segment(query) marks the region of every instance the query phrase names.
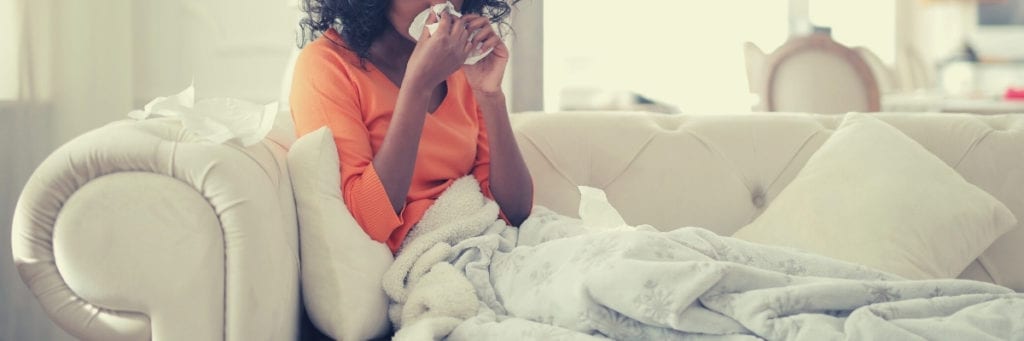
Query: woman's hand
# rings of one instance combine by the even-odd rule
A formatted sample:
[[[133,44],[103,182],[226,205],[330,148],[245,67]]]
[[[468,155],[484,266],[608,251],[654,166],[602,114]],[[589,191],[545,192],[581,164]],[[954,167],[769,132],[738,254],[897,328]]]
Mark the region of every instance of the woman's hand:
[[[407,69],[403,83],[409,82],[414,86],[421,86],[424,90],[429,91],[445,80],[461,67],[472,51],[473,46],[469,40],[470,33],[462,18],[456,18],[446,11],[441,14],[440,22],[436,31],[432,34],[425,27],[407,65]],[[431,16],[427,23],[432,24],[439,21],[435,16]]]
[[[469,33],[480,30],[473,38],[472,45],[478,54],[493,48],[492,53],[474,65],[464,65],[464,69],[471,87],[476,92],[482,94],[493,94],[501,92],[501,85],[509,57],[509,51],[499,35],[493,28],[487,18],[479,15],[471,14],[461,18],[467,25]]]

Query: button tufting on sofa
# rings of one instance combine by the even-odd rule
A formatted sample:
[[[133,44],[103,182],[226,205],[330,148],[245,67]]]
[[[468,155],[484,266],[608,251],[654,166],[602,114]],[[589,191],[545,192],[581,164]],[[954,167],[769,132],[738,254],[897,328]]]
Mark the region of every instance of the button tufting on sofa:
[[[751,200],[754,206],[759,209],[763,209],[765,207],[766,201],[763,191],[757,190],[752,193],[752,200]]]
[[[604,174],[593,179],[609,188],[607,195],[628,223],[651,225],[663,231],[683,226],[709,227],[718,234],[730,235],[772,204],[771,200],[798,174],[805,163],[842,122],[844,116],[786,113],[735,115],[647,115],[599,113],[560,113],[556,114],[513,114],[513,126],[523,146],[523,153],[537,188],[535,202],[560,212],[577,212],[579,199],[576,185],[589,183],[588,174]],[[916,113],[872,113],[905,133],[955,169],[970,182],[1001,200],[1019,217],[1024,216],[1024,203],[1018,191],[1009,190],[1024,185],[1024,115],[986,116]],[[1018,290],[1024,290],[1024,272],[1019,265],[1024,236],[1022,224],[992,245],[974,264],[976,271],[963,274],[963,278],[992,281]],[[678,128],[680,133],[664,133],[664,129]],[[991,134],[992,127],[1008,130]],[[639,154],[633,154],[649,141]]]

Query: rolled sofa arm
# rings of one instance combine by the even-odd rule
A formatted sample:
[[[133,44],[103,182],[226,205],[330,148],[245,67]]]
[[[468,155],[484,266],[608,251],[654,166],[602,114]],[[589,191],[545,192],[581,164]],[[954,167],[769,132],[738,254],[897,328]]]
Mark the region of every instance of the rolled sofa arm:
[[[298,335],[300,309],[298,243],[295,210],[284,148],[267,141],[250,147],[204,142],[187,133],[173,118],[142,121],[119,121],[85,134],[64,145],[47,158],[28,181],[15,210],[12,232],[13,257],[20,275],[53,320],[72,335],[86,340],[294,340]]]

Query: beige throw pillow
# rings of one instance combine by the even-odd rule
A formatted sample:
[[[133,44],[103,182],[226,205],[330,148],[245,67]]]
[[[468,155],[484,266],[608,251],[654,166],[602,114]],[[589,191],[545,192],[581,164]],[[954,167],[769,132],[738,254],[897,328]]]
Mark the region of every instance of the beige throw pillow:
[[[873,117],[863,114],[848,114],[840,127],[809,160],[796,177],[755,221],[738,231],[734,237],[754,242],[791,247],[871,267],[912,279],[955,278],[997,238],[1015,226],[1016,218],[1000,201],[967,181],[940,159],[897,129]]]
[[[300,233],[301,279],[304,306],[311,320],[323,333],[337,340],[367,340],[389,335],[391,328],[387,315],[389,300],[382,288],[382,276],[393,261],[393,257],[388,247],[369,238],[351,215],[341,197],[338,153],[331,133],[326,127],[302,136],[293,144],[288,154],[288,164],[298,213]]]

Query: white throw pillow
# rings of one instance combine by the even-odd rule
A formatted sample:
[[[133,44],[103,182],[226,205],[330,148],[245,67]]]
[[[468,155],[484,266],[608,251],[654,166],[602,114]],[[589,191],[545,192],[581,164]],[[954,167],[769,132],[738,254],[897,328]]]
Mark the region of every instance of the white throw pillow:
[[[871,267],[912,279],[955,278],[994,241],[1016,224],[1016,218],[1000,201],[965,180],[953,169],[922,146],[895,128],[873,117],[862,114],[848,114],[840,127],[809,160],[796,177],[755,221],[738,231],[734,237],[754,242],[791,247]]]
[[[382,288],[382,276],[393,261],[393,255],[385,245],[369,238],[351,215],[341,197],[338,156],[331,132],[325,127],[301,137],[292,146],[288,154],[288,164],[296,201],[300,232],[301,279],[304,303],[311,320],[322,332],[337,340],[364,340],[376,338],[391,332],[391,326],[387,316],[389,300]]]

